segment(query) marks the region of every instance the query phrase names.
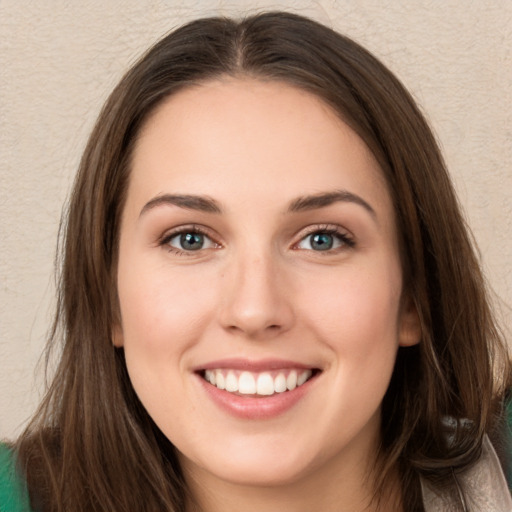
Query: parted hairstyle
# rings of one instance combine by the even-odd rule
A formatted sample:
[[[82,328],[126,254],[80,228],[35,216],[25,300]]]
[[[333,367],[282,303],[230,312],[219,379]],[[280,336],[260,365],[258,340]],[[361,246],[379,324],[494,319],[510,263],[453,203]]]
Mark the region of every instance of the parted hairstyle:
[[[120,222],[128,186],[133,149],[144,121],[166,98],[187,87],[224,76],[242,77],[282,82],[306,90],[324,101],[362,138],[379,163],[393,201],[398,229],[405,292],[418,308],[422,331],[420,344],[399,350],[391,382],[382,405],[381,443],[373,482],[376,497],[385,488],[392,469],[398,468],[401,477],[404,511],[422,510],[419,476],[438,486],[450,486],[455,473],[475,463],[480,453],[483,436],[494,430],[502,394],[511,377],[506,346],[495,323],[475,251],[434,136],[410,94],[384,65],[352,40],[310,19],[283,12],[269,12],[242,19],[212,18],[196,20],[170,33],[155,45],[128,71],[106,102],[85,149],[62,228],[58,307],[47,350],[47,360],[57,353],[59,360],[42,404],[16,446],[36,511],[184,511],[188,492],[172,443],[159,431],[136,396],[127,373],[123,350],[112,345],[112,328],[119,320],[116,279]],[[451,436],[447,436],[447,417],[457,421],[451,423]]]

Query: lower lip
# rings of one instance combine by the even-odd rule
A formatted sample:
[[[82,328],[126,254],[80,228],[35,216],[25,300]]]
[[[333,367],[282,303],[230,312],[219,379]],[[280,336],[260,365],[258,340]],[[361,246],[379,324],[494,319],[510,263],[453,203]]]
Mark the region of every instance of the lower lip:
[[[213,402],[225,411],[234,416],[242,419],[261,420],[274,418],[286,412],[298,403],[307,393],[318,376],[317,374],[311,378],[305,383],[293,390],[262,397],[257,397],[253,395],[245,397],[219,389],[205,380],[202,376],[196,375],[204,389]]]

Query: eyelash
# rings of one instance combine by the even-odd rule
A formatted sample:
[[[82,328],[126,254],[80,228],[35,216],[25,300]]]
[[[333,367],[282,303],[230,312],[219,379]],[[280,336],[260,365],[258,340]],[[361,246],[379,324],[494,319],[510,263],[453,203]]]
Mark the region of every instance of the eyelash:
[[[175,237],[186,234],[200,234],[212,241],[215,249],[221,247],[221,245],[213,240],[208,230],[198,225],[189,225],[187,226],[183,226],[165,234],[159,242],[159,245],[165,248],[169,252],[178,256],[192,256],[196,252],[200,252],[205,249],[199,249],[196,251],[189,250],[189,251],[180,249],[171,245],[170,242]]]
[[[308,228],[306,232],[302,234],[298,242],[294,243],[293,249],[300,250],[310,250],[311,252],[320,253],[324,252],[331,255],[341,250],[354,248],[356,244],[353,238],[345,231],[334,225],[319,225]],[[196,252],[200,252],[206,249],[201,248],[196,251],[192,250],[183,250],[169,244],[172,239],[185,234],[199,234],[209,239],[215,248],[220,248],[221,244],[213,240],[208,230],[199,225],[191,225],[181,227],[165,234],[159,242],[159,245],[163,247],[169,252],[178,256],[191,256]],[[340,243],[342,247],[330,248],[324,251],[320,250],[316,251],[312,249],[301,249],[297,246],[313,235],[327,235],[335,237]]]
[[[341,247],[336,248],[323,251],[315,251],[311,249],[312,252],[319,253],[325,252],[326,255],[336,253],[342,250],[354,248],[356,244],[354,238],[346,232],[347,231],[335,225],[326,224],[322,225],[312,226],[303,234],[298,242],[294,244],[294,248],[301,251],[297,246],[309,237],[319,234],[324,235],[329,235],[335,237],[341,243]]]

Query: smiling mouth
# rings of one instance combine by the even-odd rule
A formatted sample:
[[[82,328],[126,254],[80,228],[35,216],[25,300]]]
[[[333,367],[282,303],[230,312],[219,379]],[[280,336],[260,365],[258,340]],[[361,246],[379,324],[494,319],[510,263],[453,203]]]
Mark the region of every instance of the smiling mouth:
[[[200,372],[201,377],[212,385],[221,390],[241,396],[270,396],[291,391],[301,386],[318,374],[321,371],[317,369],[292,369],[257,372],[243,371],[231,369],[208,369]]]

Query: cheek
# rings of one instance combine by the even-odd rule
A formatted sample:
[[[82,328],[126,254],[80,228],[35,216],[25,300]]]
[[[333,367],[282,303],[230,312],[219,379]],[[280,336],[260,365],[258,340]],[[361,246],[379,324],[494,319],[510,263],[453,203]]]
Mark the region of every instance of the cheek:
[[[401,292],[401,277],[399,265],[392,264],[374,271],[368,268],[358,271],[354,269],[325,281],[322,287],[317,285],[316,290],[323,288],[324,293],[314,293],[308,302],[309,306],[304,316],[308,319],[308,328],[314,331],[316,336],[330,349],[337,382],[335,388],[346,396],[379,402],[386,390],[392,373],[398,347],[398,321]]]
[[[172,423],[167,418],[189,414],[194,405],[183,399],[184,376],[187,370],[185,364],[187,351],[199,342],[205,331],[205,325],[211,317],[213,294],[208,290],[201,291],[200,286],[205,281],[200,275],[193,278],[185,272],[172,273],[160,266],[142,265],[138,268],[132,260],[129,271],[120,265],[119,273],[120,277],[118,290],[122,323],[122,335],[127,367],[131,382],[139,398],[156,423],[167,430]]]
[[[132,260],[129,271],[120,265],[119,273],[120,277],[118,290],[121,314],[123,343],[127,368],[133,386],[140,400],[153,419],[167,435],[174,437],[174,431],[168,430],[174,423],[168,419],[192,413],[189,408],[194,406],[188,400],[184,400],[183,386],[186,381],[186,370],[187,353],[203,336],[211,316],[212,306],[212,294],[209,289],[201,290],[200,286],[204,284],[204,275],[192,279],[190,274],[179,272],[172,273],[158,265],[154,266],[148,264],[137,266]]]
[[[385,271],[373,271],[366,269],[360,271],[348,269],[338,275],[332,274],[322,281],[306,285],[309,290],[315,290],[315,293],[308,292],[309,298],[305,300],[311,323],[324,332],[326,338],[341,349],[346,345],[348,349],[366,348],[391,341],[397,342],[398,318],[401,293],[401,282],[399,269],[390,265]],[[356,346],[351,346],[357,341]]]
[[[213,295],[211,289],[205,287],[201,275],[192,276],[186,272],[171,272],[161,268],[147,266],[142,269],[131,268],[129,272],[122,273],[123,269],[120,269],[119,290],[119,297],[123,330],[125,348],[130,349],[132,344],[148,350],[177,350],[188,337],[192,337],[208,319],[208,311],[212,309]]]
[[[330,293],[318,294],[310,301],[309,316],[309,326],[329,349],[332,355],[329,375],[332,379],[328,387],[326,403],[337,404],[334,415],[336,424],[344,424],[349,436],[354,434],[378,412],[384,395],[388,387],[394,366],[398,347],[398,316],[401,292],[400,273],[390,266],[389,272],[354,272],[338,281],[332,279],[328,289]],[[335,428],[331,433],[330,441],[334,444],[341,442]],[[329,413],[325,413],[325,421],[330,421]]]

